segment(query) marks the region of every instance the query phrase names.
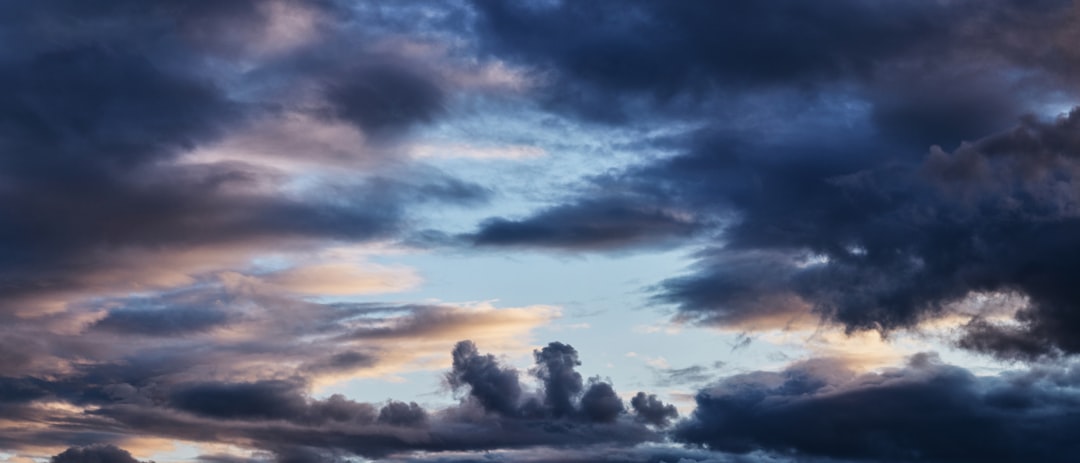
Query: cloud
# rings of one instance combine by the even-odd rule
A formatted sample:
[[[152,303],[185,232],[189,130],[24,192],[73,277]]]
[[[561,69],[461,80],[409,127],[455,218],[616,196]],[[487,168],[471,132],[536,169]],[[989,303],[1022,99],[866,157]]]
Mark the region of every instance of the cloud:
[[[974,294],[1015,291],[1031,302],[1016,314],[1014,327],[974,322],[959,345],[1008,358],[1034,358],[1076,352],[1073,295],[1066,281],[1073,273],[1071,232],[1075,219],[1075,126],[1079,117],[1075,112],[1050,120],[1033,116],[1024,118],[1014,128],[966,143],[949,152],[938,146],[914,160],[903,146],[877,138],[868,127],[829,127],[815,132],[774,139],[755,139],[755,132],[734,134],[715,128],[685,135],[682,154],[589,179],[592,188],[625,191],[639,199],[638,209],[674,205],[694,211],[699,223],[708,224],[700,235],[711,245],[697,254],[698,262],[683,275],[668,278],[655,287],[654,301],[677,307],[676,320],[743,330],[802,329],[837,323],[849,331],[874,330],[885,333],[918,327],[952,315],[955,304]],[[668,237],[648,224],[627,223],[617,234],[636,238],[622,241],[582,240],[551,241],[551,237],[572,236],[595,220],[587,211],[620,206],[622,200],[583,198],[550,209],[573,212],[554,217],[544,209],[518,223],[543,224],[543,233],[513,235],[517,245],[600,251],[656,245]],[[477,236],[513,222],[493,218]]]
[[[217,327],[226,323],[228,319],[227,313],[211,308],[189,307],[181,306],[155,310],[135,309],[119,309],[109,312],[107,316],[94,324],[93,329],[138,335],[159,336],[174,336],[202,332]]]
[[[636,414],[638,419],[646,423],[662,427],[667,426],[674,419],[678,417],[678,412],[673,404],[665,404],[657,398],[655,394],[648,395],[644,392],[638,392],[631,400],[631,405]]]
[[[856,375],[824,360],[796,364],[780,372],[753,372],[728,377],[697,395],[697,408],[689,419],[677,425],[673,434],[678,441],[703,445],[714,450],[742,453],[761,450],[796,456],[834,458],[846,461],[879,460],[967,461],[1035,458],[1046,461],[1067,461],[1063,432],[1075,418],[1075,397],[1070,387],[1060,383],[1024,380],[1022,375],[1003,379],[978,377],[961,368],[940,363],[933,356],[922,354],[912,357],[907,366],[878,373]]]
[[[829,2],[590,1],[519,4],[482,0],[466,2],[221,1],[49,0],[0,4],[0,36],[19,45],[0,52],[0,363],[0,458],[134,462],[148,443],[175,439],[201,447],[204,461],[464,461],[482,456],[493,461],[980,461],[996,459],[1058,461],[1080,452],[1066,432],[1075,428],[1080,319],[1077,187],[1080,111],[1054,116],[1077,95],[1076,6],[1067,1]],[[646,287],[645,302],[672,309],[674,324],[696,324],[738,332],[736,350],[758,339],[821,356],[775,371],[728,373],[696,396],[697,410],[680,421],[675,407],[644,391],[623,400],[611,380],[585,376],[577,349],[561,342],[534,345],[533,331],[561,315],[556,306],[406,301],[420,283],[419,270],[377,263],[386,255],[336,250],[432,243],[431,252],[550,251],[566,254],[659,250],[685,252],[695,263]],[[328,385],[359,379],[402,381],[409,373],[440,371],[456,404],[440,407],[405,396],[379,402],[322,393]],[[918,354],[901,368],[886,368],[920,333],[975,352],[1025,362],[1025,370],[986,376]],[[701,385],[720,374],[683,358],[636,348],[663,386]],[[524,174],[547,168],[587,175],[557,192],[534,191]],[[533,358],[526,371],[489,352]],[[397,291],[391,304],[361,297]],[[515,167],[498,174],[480,161]],[[544,205],[530,212],[510,213],[538,200]],[[474,208],[457,217],[451,207]]]
[[[6,6],[5,37],[34,45],[0,55],[0,85],[8,90],[0,100],[0,167],[0,217],[7,223],[0,235],[2,313],[27,315],[59,312],[80,299],[188,284],[204,272],[238,267],[269,248],[311,251],[334,241],[360,242],[389,238],[405,229],[409,211],[415,203],[481,201],[488,194],[483,188],[416,165],[391,172],[357,171],[345,176],[282,168],[281,158],[325,158],[325,153],[307,151],[329,144],[332,156],[364,158],[365,146],[341,146],[358,140],[362,143],[442,115],[443,101],[460,88],[405,57],[367,47],[332,47],[322,40],[343,40],[352,32],[347,9],[331,1],[281,2],[238,1],[210,6],[168,1],[152,5],[126,0],[111,0],[94,10],[76,2],[58,1],[32,7]],[[298,126],[283,134],[270,134],[265,126],[281,119]],[[244,62],[237,66],[218,66],[220,60]]]
[[[414,427],[424,425],[428,419],[426,411],[414,402],[407,403],[394,401],[390,401],[380,410],[377,422],[395,426]]]
[[[166,402],[98,402],[89,414],[79,407],[38,408],[74,430],[108,424],[115,434],[153,435],[195,441],[244,443],[269,451],[281,460],[303,455],[315,458],[341,458],[351,454],[394,461],[459,461],[464,451],[491,450],[495,459],[512,458],[520,448],[556,461],[585,461],[621,446],[625,461],[668,461],[669,457],[697,461],[855,461],[918,458],[928,461],[972,461],[990,458],[1038,458],[1043,461],[1068,461],[1068,431],[1076,411],[1076,365],[1065,361],[983,378],[959,367],[943,364],[932,354],[913,355],[904,366],[857,374],[839,361],[823,358],[805,360],[777,372],[757,371],[726,376],[697,394],[695,412],[672,427],[671,434],[680,443],[706,448],[699,450],[649,444],[660,437],[643,425],[663,428],[678,416],[675,408],[642,391],[630,401],[633,413],[629,415],[610,384],[593,377],[569,406],[574,411],[558,417],[551,405],[527,399],[548,397],[545,382],[538,391],[521,391],[520,412],[507,413],[478,401],[491,390],[472,395],[471,388],[483,388],[490,377],[517,377],[467,340],[460,342],[452,355],[457,361],[449,377],[461,376],[466,368],[488,373],[458,387],[470,387],[470,395],[457,406],[432,412],[414,403],[388,401],[380,407],[335,395],[321,401],[308,396],[300,383],[278,381],[181,383],[159,386],[158,393]],[[571,346],[552,342],[537,352],[538,364],[565,373],[579,366]],[[50,434],[44,429],[22,430],[21,437],[43,443],[72,436]],[[77,457],[107,447],[99,445],[64,452]],[[566,383],[546,381],[565,393]],[[112,447],[105,453],[121,455]]]
[[[55,456],[50,459],[50,463],[138,463],[138,460],[132,457],[130,453],[115,446],[106,444],[82,447],[72,447]]]
[[[492,354],[481,355],[472,341],[463,341],[455,345],[452,355],[453,359],[453,367],[447,378],[449,384],[454,388],[468,387],[470,396],[476,399],[485,410],[507,416],[517,415],[522,390],[516,370],[500,366]]]
[[[977,136],[1008,121],[1000,116],[1012,112],[1015,99],[994,94],[1011,86],[1007,79],[996,80],[977,70],[1002,65],[1001,59],[1054,74],[1050,37],[1067,32],[1067,2],[1020,5],[1008,1],[917,4],[868,4],[849,0],[811,7],[794,1],[749,5],[717,4],[705,1],[680,2],[674,5],[645,2],[596,2],[588,5],[558,4],[542,6],[507,5],[493,1],[476,1],[482,47],[510,61],[543,70],[549,79],[538,97],[553,109],[595,120],[625,123],[640,119],[644,108],[682,118],[698,108],[726,104],[746,91],[765,92],[778,88],[828,90],[844,86],[865,85],[880,105],[879,122],[911,128],[905,134],[919,137],[962,134]],[[1023,22],[1005,18],[1023,18],[1051,25],[1043,33]],[[962,85],[947,93],[940,88],[962,80],[979,80],[981,85]],[[937,117],[955,132],[933,127],[930,121]],[[1046,50],[1024,58],[1018,51]],[[1014,42],[999,39],[1003,30]],[[942,118],[950,110],[957,118]],[[908,98],[892,98],[906,92]],[[940,63],[935,69],[925,63]]]
[[[337,394],[321,400],[310,397],[302,377],[291,380],[268,379],[253,381],[198,381],[176,382],[160,376],[151,382],[139,381],[140,387],[106,387],[99,391],[66,391],[70,384],[88,385],[90,376],[69,381],[43,381],[36,384],[8,382],[4,389],[27,391],[18,401],[34,408],[26,410],[52,423],[61,423],[73,430],[109,428],[110,433],[83,437],[93,442],[115,442],[122,436],[153,436],[196,442],[228,443],[267,450],[283,460],[297,454],[378,457],[424,452],[617,443],[630,444],[655,440],[657,435],[629,417],[611,385],[593,378],[584,394],[574,394],[566,415],[555,414],[555,410],[534,400],[517,403],[518,411],[504,413],[495,408],[477,408],[478,399],[496,393],[484,388],[488,378],[473,372],[516,379],[517,371],[495,364],[492,356],[478,353],[471,342],[462,340],[452,354],[456,362],[448,378],[462,377],[459,387],[470,387],[469,399],[446,409],[430,411],[414,402],[388,401],[380,406],[351,400]],[[48,429],[30,428],[19,434],[28,443],[54,444],[67,436],[51,434]],[[549,343],[545,365],[554,366],[554,355],[568,355],[574,348],[562,343]],[[44,398],[63,401],[63,406],[44,407]],[[525,397],[545,397],[544,389],[521,394]],[[552,387],[567,388],[564,383],[552,382]],[[110,382],[98,372],[99,382]]]
[[[172,407],[199,415],[224,419],[271,419],[291,417],[298,415],[305,405],[304,400],[298,389],[298,385],[280,381],[262,381],[253,383],[226,384],[222,383],[203,383],[177,386],[169,395],[168,402]]]
[[[598,378],[591,378],[589,382],[589,386],[585,391],[580,400],[581,412],[590,420],[594,422],[607,423],[613,422],[619,415],[625,412],[625,407],[621,399],[615,392],[613,388],[609,383],[603,382]]]
[[[646,243],[690,237],[701,228],[692,215],[677,210],[639,204],[620,198],[612,198],[607,200],[590,200],[575,204],[557,206],[520,220],[511,220],[503,218],[491,218],[480,224],[479,231],[466,237],[478,246],[528,246],[561,249],[595,249],[616,248]]]
[[[335,116],[355,124],[367,133],[376,135],[405,128],[413,124],[432,120],[442,109],[445,96],[439,87],[417,72],[397,65],[361,66],[352,70],[324,88],[326,99],[333,109]]]
[[[582,376],[574,369],[581,363],[578,359],[577,352],[573,347],[562,343],[554,342],[534,352],[536,363],[536,376],[544,383],[544,405],[549,408],[554,417],[559,418],[572,415],[576,412],[573,400],[582,392],[583,384]]]

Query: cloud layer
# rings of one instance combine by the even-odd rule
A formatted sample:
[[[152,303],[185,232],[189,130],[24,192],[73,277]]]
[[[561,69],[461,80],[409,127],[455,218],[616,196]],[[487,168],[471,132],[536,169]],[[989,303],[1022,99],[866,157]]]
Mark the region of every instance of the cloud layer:
[[[932,2],[547,1],[358,2],[333,0],[105,1],[45,0],[0,4],[0,36],[13,45],[0,54],[0,461],[137,462],[160,456],[209,462],[408,461],[863,462],[1074,461],[1080,385],[1075,355],[1080,354],[1080,110],[1078,98],[1080,9],[1074,1],[961,0]],[[647,311],[687,338],[634,328]],[[620,371],[628,340],[648,363],[636,370]],[[577,281],[562,269],[593,265],[602,258],[608,269]],[[678,253],[681,271],[653,264]],[[519,276],[508,262],[536,263]]]

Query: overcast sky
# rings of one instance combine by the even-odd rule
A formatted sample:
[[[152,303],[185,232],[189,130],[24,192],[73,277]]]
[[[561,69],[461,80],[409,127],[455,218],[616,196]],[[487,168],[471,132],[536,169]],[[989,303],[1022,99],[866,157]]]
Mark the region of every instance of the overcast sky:
[[[1060,0],[653,0],[434,1],[264,0],[35,0],[0,2],[0,462],[16,463],[609,462],[672,463],[1077,462],[1080,456],[1080,108],[1080,6]]]

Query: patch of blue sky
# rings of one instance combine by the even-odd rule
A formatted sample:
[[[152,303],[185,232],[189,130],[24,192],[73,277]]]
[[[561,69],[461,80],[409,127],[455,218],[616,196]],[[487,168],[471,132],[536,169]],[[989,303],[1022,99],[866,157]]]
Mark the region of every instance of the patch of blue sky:
[[[670,275],[681,273],[692,260],[686,249],[622,255],[601,255],[559,256],[534,252],[437,254],[426,253],[397,256],[394,262],[416,268],[425,282],[414,289],[398,293],[374,295],[364,299],[405,303],[424,301],[455,303],[491,301],[499,308],[543,305],[560,306],[562,316],[533,330],[531,338],[537,347],[556,340],[574,345],[581,354],[583,375],[610,378],[619,392],[627,397],[639,391],[659,392],[667,400],[674,400],[673,394],[690,391],[699,384],[675,384],[668,378],[675,370],[698,366],[714,373],[713,365],[720,361],[729,368],[761,369],[782,367],[784,362],[776,357],[776,347],[761,342],[737,349],[741,339],[738,333],[672,325],[670,309],[649,303],[649,288]],[[441,389],[441,371],[413,371],[386,378],[362,378],[343,382],[320,390],[319,395],[342,393],[350,397],[378,397],[392,393],[392,398],[437,404],[447,399],[448,393]],[[506,358],[523,371],[532,364],[528,355]]]

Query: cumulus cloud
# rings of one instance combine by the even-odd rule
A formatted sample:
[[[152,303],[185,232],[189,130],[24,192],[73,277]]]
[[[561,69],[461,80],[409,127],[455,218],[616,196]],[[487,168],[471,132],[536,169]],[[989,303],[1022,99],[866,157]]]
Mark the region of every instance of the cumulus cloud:
[[[658,435],[626,416],[624,405],[610,384],[593,378],[584,394],[574,394],[569,404],[541,404],[536,401],[517,401],[515,396],[546,397],[545,390],[522,392],[515,369],[499,365],[492,355],[479,353],[471,341],[460,341],[451,354],[455,362],[447,378],[458,387],[469,388],[469,396],[460,405],[440,410],[429,410],[416,403],[390,400],[380,405],[354,401],[337,394],[321,400],[310,396],[304,380],[213,381],[175,382],[163,377],[136,387],[120,387],[114,383],[97,391],[81,391],[70,388],[74,381],[86,386],[90,377],[56,381],[27,381],[5,378],[0,385],[10,403],[25,405],[25,413],[34,412],[73,429],[93,430],[106,426],[112,431],[92,438],[115,442],[121,436],[153,435],[195,442],[220,442],[253,445],[286,460],[297,454],[326,455],[358,455],[372,458],[421,452],[619,443],[628,444],[656,440]],[[127,452],[105,444],[70,449],[55,458],[105,458],[132,457]],[[25,429],[20,436],[30,442],[53,444],[65,438],[46,429]],[[545,366],[553,366],[553,356],[565,356],[575,352],[571,346],[555,342],[546,347]],[[58,400],[71,405],[49,408],[43,405]],[[566,384],[553,381],[551,385],[565,392]],[[477,404],[488,414],[475,416]],[[511,396],[493,399],[498,393]]]
[[[641,421],[658,426],[666,426],[674,419],[678,417],[678,412],[674,405],[664,403],[657,398],[655,394],[648,395],[644,392],[638,392],[631,400],[631,405],[637,416]]]
[[[72,447],[55,456],[50,459],[50,463],[138,463],[138,460],[132,457],[130,453],[124,450],[112,445],[105,444],[82,447]]]
[[[492,354],[481,355],[472,341],[463,341],[455,345],[452,355],[453,359],[453,367],[447,378],[450,385],[455,388],[468,386],[470,396],[476,399],[485,410],[511,416],[516,415],[522,391],[516,370],[500,366]]]

